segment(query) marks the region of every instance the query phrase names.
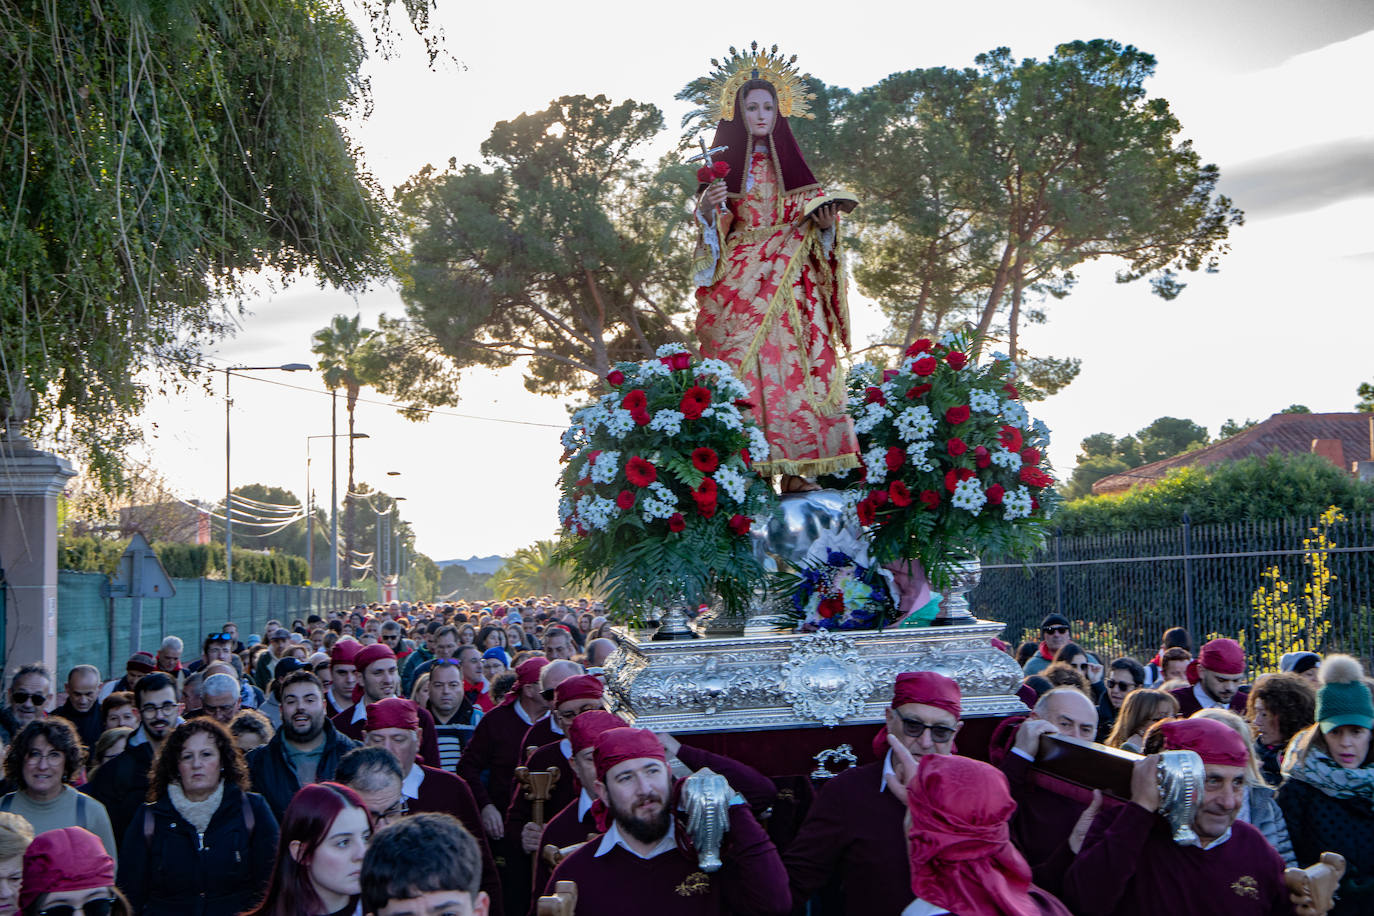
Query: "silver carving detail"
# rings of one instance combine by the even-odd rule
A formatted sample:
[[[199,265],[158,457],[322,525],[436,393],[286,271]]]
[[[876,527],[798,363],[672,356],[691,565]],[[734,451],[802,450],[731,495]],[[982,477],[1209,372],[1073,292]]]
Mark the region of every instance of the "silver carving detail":
[[[1193,827],[1193,821],[1202,799],[1205,781],[1205,768],[1198,753],[1188,750],[1161,752],[1157,766],[1157,776],[1161,800],[1160,812],[1169,823],[1174,841],[1180,845],[1192,845],[1198,843],[1198,837]]]
[[[852,640],[832,632],[823,631],[808,635],[796,642],[787,660],[781,665],[783,698],[800,718],[831,726],[852,715],[860,713],[874,688],[872,672]]]
[[[952,585],[941,593],[942,600],[935,620],[936,624],[962,623],[971,622],[973,618],[967,596],[979,583],[981,576],[981,561],[974,557],[959,564]]]
[[[687,829],[698,855],[698,864],[702,871],[709,873],[717,871],[723,864],[720,854],[723,838],[729,827],[729,805],[734,792],[725,778],[708,768],[703,768],[683,781],[680,804],[687,817]]]
[[[851,745],[846,743],[836,748],[827,749],[813,755],[818,767],[809,775],[812,780],[822,780],[832,778],[839,774],[829,768],[835,763],[843,764],[843,769],[851,768],[857,764],[857,758]]]

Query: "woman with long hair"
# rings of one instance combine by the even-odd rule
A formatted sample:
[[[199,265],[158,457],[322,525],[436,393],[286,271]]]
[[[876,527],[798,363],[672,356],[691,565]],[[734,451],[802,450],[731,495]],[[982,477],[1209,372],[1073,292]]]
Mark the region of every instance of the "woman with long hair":
[[[1155,724],[1178,715],[1178,701],[1166,691],[1150,688],[1142,688],[1131,692],[1126,697],[1112,730],[1104,742],[1109,746],[1140,753],[1144,746],[1144,734]]]
[[[304,786],[298,791],[284,813],[278,850],[266,896],[258,906],[243,916],[350,916],[358,907],[362,858],[372,830],[371,816],[360,797],[351,789],[338,783],[326,782]]]
[[[1316,690],[1308,678],[1293,673],[1264,674],[1255,681],[1247,699],[1246,717],[1254,730],[1254,746],[1261,762],[1261,770],[1269,785],[1276,787],[1282,782],[1282,761],[1285,750],[1293,737],[1314,723]]]
[[[209,716],[189,720],[176,727],[160,746],[150,771],[147,802],[131,821],[121,845],[118,884],[141,916],[235,916],[257,903],[267,883],[279,833],[276,819],[262,796],[248,791],[248,769],[227,728]]]

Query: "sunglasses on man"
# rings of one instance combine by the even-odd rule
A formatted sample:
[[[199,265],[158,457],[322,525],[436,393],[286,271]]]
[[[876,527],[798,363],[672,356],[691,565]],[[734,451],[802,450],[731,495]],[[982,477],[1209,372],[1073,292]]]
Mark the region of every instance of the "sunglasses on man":
[[[20,690],[11,691],[11,697],[13,705],[18,706],[24,705],[30,703],[35,706],[41,706],[47,699],[46,695],[38,693],[31,693]]]
[[[206,638],[208,642],[212,642],[223,641],[230,642],[234,641],[234,637],[231,633],[222,632],[209,634]]]
[[[1053,635],[1069,634],[1069,627],[1061,625],[1057,625],[1044,628],[1042,633]]]

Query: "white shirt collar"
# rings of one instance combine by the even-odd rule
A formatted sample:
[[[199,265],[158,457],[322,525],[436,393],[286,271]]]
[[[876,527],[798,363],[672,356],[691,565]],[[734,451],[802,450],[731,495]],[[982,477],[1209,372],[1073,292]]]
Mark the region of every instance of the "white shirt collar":
[[[366,720],[367,710],[364,702],[361,698],[354,706],[354,713],[350,723],[355,723]]]
[[[604,855],[617,845],[621,846],[637,857],[648,860],[676,848],[675,830],[673,821],[670,817],[668,831],[656,846],[646,855],[641,855],[629,847],[622,838],[617,825],[613,822],[604,835],[594,855],[599,857]]]
[[[525,710],[518,698],[512,704],[517,715],[528,725],[532,726],[548,715],[547,711],[537,719],[532,719]]]
[[[1217,703],[1206,691],[1200,682],[1193,686],[1193,693],[1203,709],[1212,708],[1226,708],[1226,704]]]
[[[570,761],[573,755],[573,753],[569,739],[565,738],[559,742],[559,748],[566,759]]]
[[[550,727],[554,734],[559,735],[564,735],[566,734],[562,727],[561,727],[557,718],[550,718]]]
[[[577,814],[579,822],[585,818],[588,812],[594,803],[595,800],[585,788],[582,788],[579,797]]]
[[[885,756],[879,784],[879,792],[887,792],[887,776],[895,773],[892,763],[892,752],[890,748]]]
[[[920,898],[917,898],[903,910],[900,916],[943,916],[950,912],[944,908],[926,901]]]
[[[404,779],[402,785],[402,794],[405,798],[413,800],[418,798],[418,794],[425,775],[422,766],[416,763],[411,766],[410,771]]]
[[[1197,839],[1190,843],[1179,844],[1181,845],[1191,845],[1206,851],[1219,846],[1226,842],[1232,835],[1232,828],[1228,828],[1220,837],[1205,845],[1204,845]]]

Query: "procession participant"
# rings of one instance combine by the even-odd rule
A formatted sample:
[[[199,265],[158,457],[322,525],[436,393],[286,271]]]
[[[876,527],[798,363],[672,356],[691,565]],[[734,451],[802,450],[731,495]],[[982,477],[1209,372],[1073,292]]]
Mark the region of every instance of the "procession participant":
[[[100,709],[103,726],[105,730],[122,727],[136,729],[139,724],[139,716],[138,711],[134,704],[134,693],[126,691],[122,691],[111,694],[100,703]]]
[[[1160,649],[1145,667],[1146,675],[1146,687],[1156,687],[1170,679],[1174,674],[1167,662],[1181,658],[1178,653],[1169,655],[1171,649],[1181,649],[1181,657],[1185,663],[1192,659],[1192,639],[1187,630],[1181,627],[1171,627],[1162,634]]]
[[[1196,660],[1189,665],[1187,675],[1191,686],[1170,691],[1178,701],[1181,716],[1188,717],[1202,708],[1227,708],[1240,714],[1245,712],[1248,691],[1242,689],[1246,667],[1244,652],[1237,642],[1228,638],[1220,637],[1210,641],[1204,645]]]
[[[558,626],[546,629],[542,642],[546,656],[551,660],[570,660],[577,653],[577,646],[572,631],[565,626]]]
[[[483,826],[488,836],[498,840],[504,836],[504,814],[510,803],[514,770],[523,751],[522,740],[529,727],[548,714],[548,702],[543,699],[538,682],[540,672],[550,662],[544,657],[533,657],[520,664],[516,671],[517,683],[500,705],[485,715],[478,724],[456,771],[471,788],[480,806]]]
[[[905,807],[911,892],[917,897],[903,912],[909,916],[938,916],[942,914],[978,914],[984,916],[1072,916],[1058,899],[1033,884],[1030,867],[1011,842],[1007,825],[1015,809],[1005,775],[988,763],[951,755],[928,755],[919,764],[895,736],[887,736],[892,752],[902,764],[886,776],[887,786]],[[908,775],[904,786],[896,769]]]
[[[357,702],[332,718],[337,730],[355,741],[361,741],[365,726],[367,707],[380,700],[395,696],[399,685],[398,667],[394,651],[382,642],[361,648],[354,658],[354,665],[359,677],[360,690],[353,691]],[[426,763],[437,764],[440,759],[432,715],[420,709],[419,716],[423,735],[419,752]]]
[[[83,744],[87,747],[93,747],[105,729],[97,696],[100,686],[100,672],[95,666],[82,664],[73,667],[69,672],[65,687],[66,701],[51,713],[68,720],[75,726]]]
[[[1170,693],[1155,688],[1143,688],[1132,692],[1126,698],[1110,733],[1102,743],[1134,753],[1142,753],[1145,735],[1155,723],[1177,716],[1178,703]]]
[[[409,693],[420,676],[432,670],[435,661],[440,659],[451,660],[457,657],[459,647],[458,630],[451,626],[438,626],[430,641],[433,647],[433,652],[417,649],[408,656],[402,674],[402,686],[404,692]]]
[[[261,653],[258,657],[254,667],[252,679],[254,683],[259,689],[266,690],[272,678],[274,666],[286,653],[291,644],[291,632],[279,626],[268,631],[268,651]]]
[[[589,640],[586,650],[588,669],[601,668],[609,656],[616,651],[618,647],[612,639],[600,637]]]
[[[428,708],[434,719],[440,758],[440,768],[450,772],[456,772],[458,763],[483,713],[469,701],[463,688],[464,682],[462,663],[442,658],[428,673],[430,679]],[[475,650],[465,647],[471,660],[475,660]]]
[[[1161,795],[1158,777],[1158,755],[1145,756],[1134,764],[1130,803],[1096,815],[1079,850],[1063,877],[1064,900],[1079,916],[1155,916],[1163,906],[1174,916],[1202,916],[1293,913],[1292,903],[1284,881],[1284,862],[1256,828],[1237,819],[1245,795],[1248,742],[1216,720],[1194,718],[1160,723],[1165,750],[1192,750],[1201,757],[1205,770],[1204,792],[1192,824],[1198,842],[1184,846],[1175,841],[1166,822],[1159,815]]]
[[[1113,660],[1108,667],[1103,682],[1103,691],[1098,700],[1099,720],[1096,740],[1102,742],[1108,737],[1128,694],[1144,686],[1144,668],[1134,659],[1122,657]]]
[[[828,780],[815,799],[799,831],[783,854],[793,898],[799,905],[837,877],[844,877],[845,912],[851,915],[897,916],[911,901],[911,878],[903,827],[906,806],[887,790],[886,775],[895,772],[905,784],[910,775],[902,771],[902,761],[889,750],[879,762],[853,767]],[[961,725],[961,698],[957,682],[933,671],[899,673],[886,717],[886,733],[897,740],[916,758],[953,753],[953,741]]]
[[[203,714],[207,715],[228,726],[242,708],[240,684],[232,675],[216,673],[203,679],[201,689]],[[274,701],[275,719],[266,709],[260,710],[275,726],[280,724],[280,709]],[[278,668],[283,667],[280,662]]]
[[[594,759],[596,772],[593,792],[609,811],[610,825],[599,841],[590,842],[563,860],[549,878],[548,894],[559,880],[573,880],[578,886],[577,913],[588,914],[624,912],[624,901],[633,899],[636,911],[663,914],[732,914],[736,916],[784,916],[792,911],[785,870],[774,846],[738,791],[729,808],[729,824],[720,851],[723,867],[710,874],[700,870],[695,853],[688,854],[679,846],[673,807],[674,785],[663,744],[651,731],[623,727],[602,733],[596,740]]]
[[[1071,623],[1061,615],[1051,613],[1044,618],[1040,628],[1042,639],[1036,651],[1023,666],[1023,675],[1028,676],[1038,674],[1055,661],[1058,652],[1071,641]]]
[[[1192,718],[1208,718],[1221,722],[1234,731],[1244,740],[1250,753],[1247,768],[1247,783],[1238,819],[1255,826],[1289,867],[1301,867],[1295,856],[1282,811],[1277,802],[1275,790],[1266,784],[1259,768],[1259,760],[1253,745],[1253,730],[1244,719],[1231,711],[1213,708],[1198,711]],[[1144,747],[1145,754],[1156,753],[1163,749],[1163,734],[1157,730]]]
[[[81,789],[105,806],[110,819],[113,835],[122,838],[147,793],[149,774],[156,753],[172,730],[180,721],[181,704],[177,702],[174,685],[167,675],[159,672],[141,676],[133,692],[141,723],[128,741],[124,752],[99,768],[96,775]]]
[[[366,916],[478,916],[501,911],[480,887],[481,871],[479,853],[473,836],[451,817],[438,814],[426,814],[410,818],[377,834],[364,856],[362,872],[362,913]]]
[[[570,708],[559,714],[556,690],[563,683],[574,678],[585,677],[584,670],[580,664],[567,660],[553,660],[540,671],[539,685],[542,697],[551,704],[550,714],[536,721],[527,731],[521,742],[521,761],[525,759],[524,748],[534,747],[539,748],[562,739],[565,735],[565,717],[568,722],[577,713]],[[594,708],[588,704],[593,699],[597,701],[595,705],[599,706],[601,694],[599,688],[595,697],[583,695],[578,697],[582,708]],[[583,682],[577,693],[585,694],[594,689]]]
[[[304,786],[331,780],[342,756],[358,744],[339,732],[327,717],[322,686],[312,673],[297,670],[286,677],[280,685],[282,716],[282,725],[266,744],[249,752],[247,758],[252,785],[265,798],[276,817],[283,817],[294,795]]]
[[[112,916],[133,916],[134,911],[129,902],[115,885],[115,864],[96,836],[80,827],[69,827],[43,833],[33,838],[24,851],[18,902],[19,912],[27,916],[58,913],[67,908],[73,913],[90,908],[92,914],[104,912]]]
[[[330,653],[331,683],[327,697],[331,716],[341,713],[353,705],[353,693],[358,684],[358,675],[355,664],[356,657],[362,647],[357,641],[350,638],[338,640]]]

